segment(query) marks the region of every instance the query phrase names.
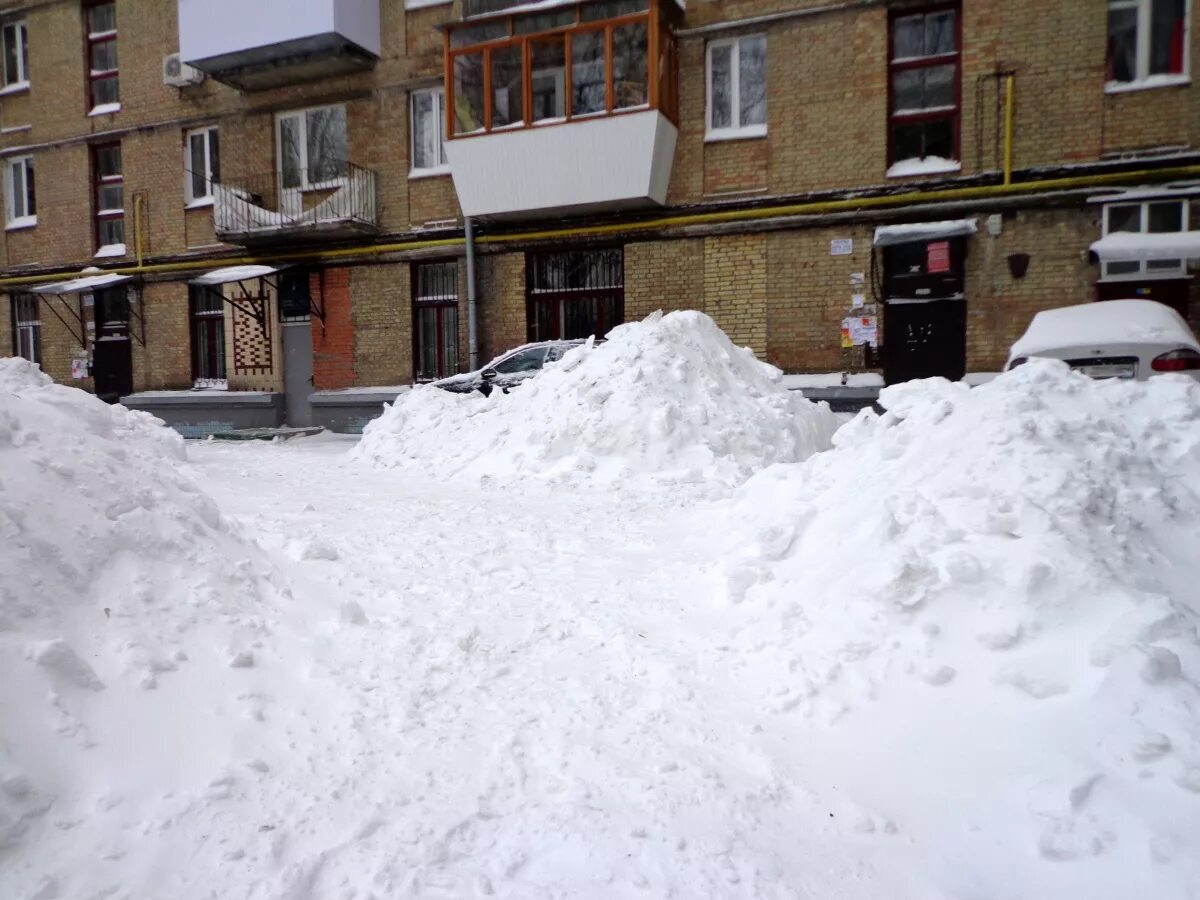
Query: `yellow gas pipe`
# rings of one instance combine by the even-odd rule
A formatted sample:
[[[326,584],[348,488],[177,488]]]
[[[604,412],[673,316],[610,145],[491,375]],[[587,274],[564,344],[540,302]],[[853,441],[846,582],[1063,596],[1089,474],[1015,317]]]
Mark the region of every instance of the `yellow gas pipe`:
[[[474,240],[481,245],[502,245],[512,243],[629,234],[668,228],[774,219],[781,217],[867,211],[927,203],[981,200],[1031,193],[1099,188],[1111,185],[1200,178],[1200,164],[1158,169],[1074,176],[990,185],[909,192],[871,197],[798,203],[770,207],[700,213],[688,213],[633,222],[479,236]],[[317,253],[298,251],[260,256],[223,257],[192,261],[121,267],[105,270],[116,274],[141,275],[199,270],[206,266],[288,262],[293,260],[320,261],[370,257],[400,252],[464,246],[463,237],[408,241],[321,251]],[[75,278],[78,272],[0,278],[0,288]]]

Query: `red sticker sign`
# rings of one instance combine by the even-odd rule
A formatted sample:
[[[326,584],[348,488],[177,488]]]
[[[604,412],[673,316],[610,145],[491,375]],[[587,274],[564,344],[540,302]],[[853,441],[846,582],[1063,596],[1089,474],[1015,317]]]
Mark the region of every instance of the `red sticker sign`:
[[[927,259],[926,270],[927,274],[945,273],[950,271],[950,242],[942,241],[940,242],[932,242],[927,245]]]

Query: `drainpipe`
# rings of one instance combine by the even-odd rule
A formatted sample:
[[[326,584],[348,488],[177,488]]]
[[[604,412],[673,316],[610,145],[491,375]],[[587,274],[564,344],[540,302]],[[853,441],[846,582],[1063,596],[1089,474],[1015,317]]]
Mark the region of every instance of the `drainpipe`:
[[[475,370],[478,366],[477,309],[475,246],[473,219],[465,216],[465,246],[467,274],[468,322],[468,339],[469,371]]]

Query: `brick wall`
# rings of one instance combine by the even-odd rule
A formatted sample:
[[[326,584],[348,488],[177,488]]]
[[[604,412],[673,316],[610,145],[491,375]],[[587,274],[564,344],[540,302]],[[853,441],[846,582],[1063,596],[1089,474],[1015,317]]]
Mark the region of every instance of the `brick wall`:
[[[411,286],[408,263],[395,263],[385,265],[361,266],[350,269],[350,286],[353,299],[354,371],[358,385],[391,385],[411,382],[413,372],[412,347]]]
[[[480,362],[485,362],[514,347],[526,342],[527,330],[525,287],[525,255],[518,253],[484,254],[478,257],[480,282],[478,304],[480,339]]]
[[[350,270],[346,268],[328,268],[310,275],[310,296],[319,299],[324,311],[324,321],[315,316],[311,319],[313,352],[313,385],[318,390],[335,390],[350,387],[355,384],[354,358],[355,340],[352,316],[352,298],[350,288]]]

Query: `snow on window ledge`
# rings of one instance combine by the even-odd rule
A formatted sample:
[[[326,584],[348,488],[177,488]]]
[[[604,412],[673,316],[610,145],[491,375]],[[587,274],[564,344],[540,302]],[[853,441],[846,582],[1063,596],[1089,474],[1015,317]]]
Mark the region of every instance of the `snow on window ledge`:
[[[9,221],[6,226],[6,231],[16,231],[37,226],[37,215],[25,216],[16,218]]]
[[[450,5],[454,0],[405,0],[404,8],[409,11],[421,9],[441,5]]]
[[[113,244],[106,245],[99,248],[94,255],[94,258],[101,258],[123,256],[127,254],[126,243]]]
[[[408,176],[409,180],[417,180],[425,178],[437,177],[451,175],[451,170],[448,164],[440,166],[423,168],[415,168],[411,169]]]
[[[961,165],[960,161],[933,156],[928,157],[902,160],[895,163],[887,170],[886,177],[891,178],[952,173],[961,171]]]
[[[212,207],[214,204],[214,198],[210,196],[195,199],[187,202],[184,207],[185,210],[192,210]]]
[[[706,132],[705,137],[705,143],[760,138],[767,136],[767,124],[745,126],[741,128],[713,129]]]
[[[1182,74],[1158,74],[1143,79],[1126,82],[1106,82],[1105,89],[1106,94],[1116,94],[1176,86],[1185,86],[1191,83],[1190,75]]]
[[[89,118],[102,115],[111,114],[121,111],[121,102],[102,104],[95,107],[88,113]]]
[[[24,92],[30,90],[30,83],[27,79],[23,81],[15,82],[7,85],[0,89],[0,96],[5,96]]]

